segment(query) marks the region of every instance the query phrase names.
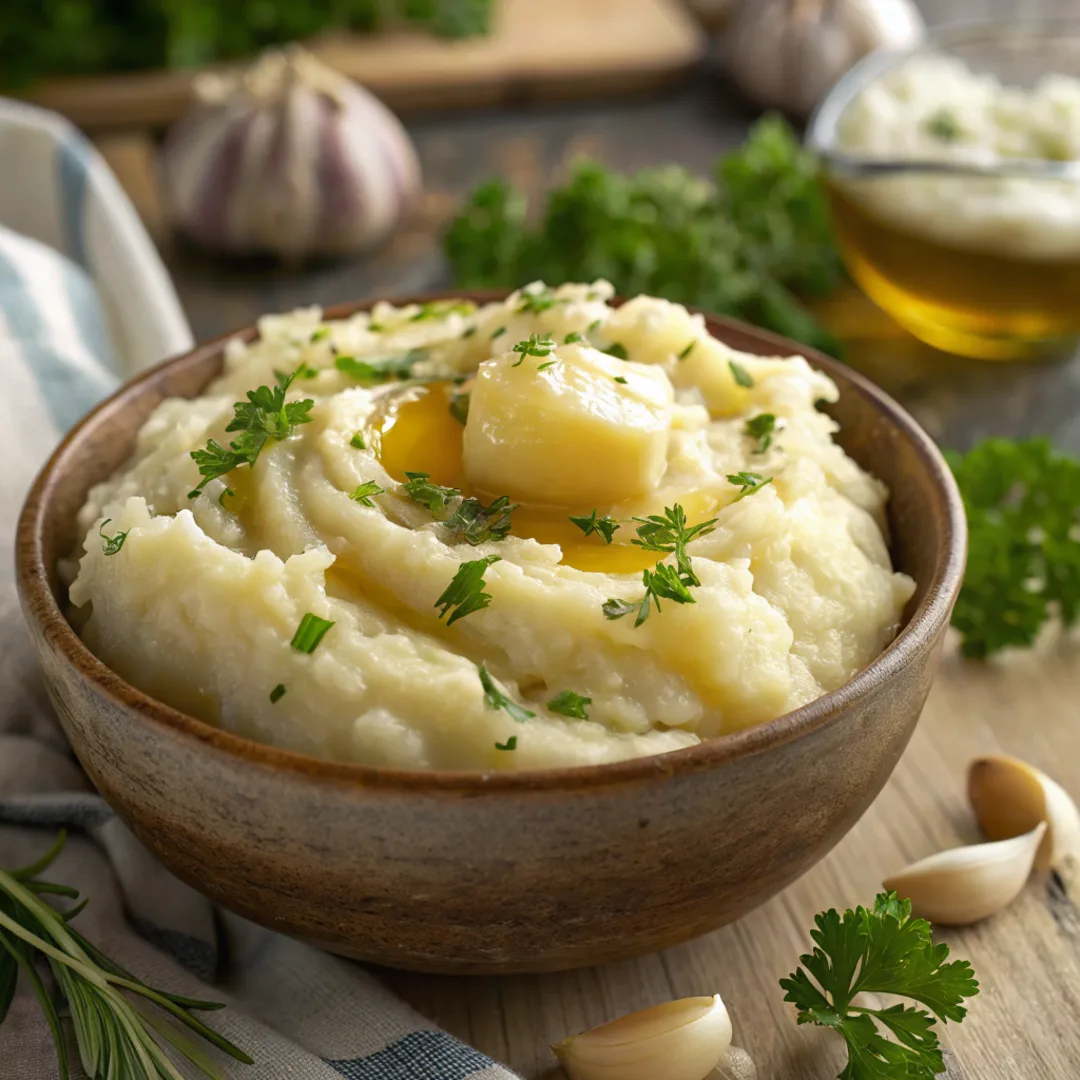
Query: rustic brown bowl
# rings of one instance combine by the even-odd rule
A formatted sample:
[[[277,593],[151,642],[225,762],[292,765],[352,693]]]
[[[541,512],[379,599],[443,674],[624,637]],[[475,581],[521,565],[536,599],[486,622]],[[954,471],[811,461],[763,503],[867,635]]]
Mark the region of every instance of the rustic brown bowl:
[[[223,338],[142,374],[97,408],[68,435],[33,484],[18,526],[17,567],[22,600],[53,701],[80,761],[107,801],[174,873],[214,900],[262,924],[343,954],[402,968],[463,973],[554,970],[618,959],[671,945],[739,918],[807,870],[853,826],[885,783],[910,738],[929,689],[963,570],[966,536],[962,505],[946,464],[916,423],[881,391],[834,360],[730,320],[709,317],[709,330],[738,349],[765,354],[801,353],[839,384],[840,444],[893,491],[889,511],[894,563],[919,583],[896,642],[846,686],[772,722],[672,753],[607,765],[512,773],[417,772],[325,762],[223,732],[152,699],[118,677],[89,652],[64,618],[57,561],[77,543],[75,519],[89,488],[124,463],[139,427],[164,397],[197,395],[222,368]],[[327,312],[338,319],[366,306],[352,303]]]

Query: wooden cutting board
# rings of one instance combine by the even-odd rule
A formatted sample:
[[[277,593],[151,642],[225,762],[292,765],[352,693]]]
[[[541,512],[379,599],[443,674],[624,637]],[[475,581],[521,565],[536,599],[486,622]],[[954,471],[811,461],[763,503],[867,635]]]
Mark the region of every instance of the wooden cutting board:
[[[335,34],[308,43],[314,52],[331,65],[365,85],[395,110],[488,105],[509,100],[574,98],[652,88],[683,74],[703,55],[704,35],[680,0],[497,0],[494,26],[491,35],[459,41],[441,40],[420,31],[401,31],[362,36]],[[165,70],[43,82],[26,95],[32,101],[62,113],[86,130],[165,125],[177,118],[190,103],[194,73]]]

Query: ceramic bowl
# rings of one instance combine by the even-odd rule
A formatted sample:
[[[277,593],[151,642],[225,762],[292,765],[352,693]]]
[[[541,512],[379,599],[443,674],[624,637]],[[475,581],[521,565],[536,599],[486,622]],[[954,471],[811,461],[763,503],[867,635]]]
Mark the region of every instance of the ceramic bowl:
[[[895,643],[844,687],[771,722],[673,753],[606,765],[497,774],[425,772],[332,763],[265,746],[209,726],[135,690],[90,653],[68,624],[56,562],[76,545],[76,515],[90,487],[124,463],[140,426],[164,397],[197,395],[221,370],[224,337],[152,369],[119,390],[74,428],[47,463],[29,494],[17,531],[17,566],[21,597],[52,699],[75,752],[100,792],[141,840],[179,877],[214,900],[257,922],[344,955],[407,969],[462,973],[556,970],[617,959],[669,946],[739,918],[809,869],[853,826],[883,786],[909,740],[927,695],[962,574],[966,545],[963,509],[948,468],[928,436],[885,394],[839,363],[782,339],[724,319],[708,317],[709,331],[740,350],[771,355],[800,352],[839,384],[839,441],[852,457],[890,486],[889,521],[894,562],[919,584]],[[365,304],[329,309],[328,318],[345,318]]]

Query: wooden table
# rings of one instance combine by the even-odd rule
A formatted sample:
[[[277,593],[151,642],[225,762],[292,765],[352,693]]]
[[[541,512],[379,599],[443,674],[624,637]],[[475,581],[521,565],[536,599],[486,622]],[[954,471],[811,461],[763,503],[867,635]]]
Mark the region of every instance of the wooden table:
[[[898,770],[865,818],[833,852],[801,880],[738,924],[664,953],[597,969],[534,977],[451,979],[386,973],[387,980],[426,1016],[532,1079],[559,1076],[548,1043],[634,1009],[683,995],[721,992],[734,1017],[736,1038],[756,1059],[761,1080],[827,1080],[840,1068],[839,1039],[796,1025],[777,985],[808,946],[812,915],[822,908],[871,902],[883,876],[928,853],[977,839],[964,791],[965,769],[973,756],[1004,750],[1032,761],[1080,796],[1080,651],[1063,645],[981,667],[948,656],[917,733]],[[286,274],[253,268],[224,270],[168,247],[167,256],[198,338],[250,323],[260,313],[316,302],[325,305],[375,293],[410,292],[447,284],[437,235],[462,193],[496,172],[537,194],[557,179],[570,158],[587,153],[626,170],[673,159],[705,173],[715,155],[739,142],[755,112],[707,70],[690,85],[660,98],[431,117],[409,124],[422,158],[428,192],[420,220],[368,262]],[[977,1080],[1063,1080],[1080,1075],[1080,914],[1051,883],[1034,881],[1015,905],[980,926],[939,936],[975,966],[983,988],[965,1025],[949,1027],[950,1077]],[[857,306],[845,316],[867,324],[852,360],[904,401],[942,444],[964,447],[983,435],[1049,434],[1080,452],[1080,359],[1044,365],[997,365],[955,360],[916,345],[867,308]],[[1018,9],[1010,0],[922,0],[934,20]],[[1025,14],[1074,8],[1068,0],[1024,4]],[[149,192],[136,175],[127,179],[153,216]]]

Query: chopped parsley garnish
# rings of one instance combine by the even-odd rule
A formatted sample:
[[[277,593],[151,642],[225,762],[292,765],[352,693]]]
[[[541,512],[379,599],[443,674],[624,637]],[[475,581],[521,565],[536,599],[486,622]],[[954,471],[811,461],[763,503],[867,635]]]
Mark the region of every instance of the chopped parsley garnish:
[[[737,385],[744,388],[753,388],[755,384],[754,380],[745,367],[733,360],[729,360],[729,368],[734,379]]]
[[[503,709],[517,722],[523,723],[529,719],[535,717],[535,713],[516,703],[504,693],[488,672],[485,666],[481,664],[478,669],[479,677],[484,693],[484,704],[489,709]]]
[[[112,519],[110,518],[103,521],[99,527],[99,537],[104,541],[103,546],[103,555],[108,556],[116,554],[121,550],[130,530],[119,532],[112,536],[108,536],[103,532],[104,528]]]
[[[410,317],[409,322],[424,321],[442,317],[455,313],[466,315],[471,314],[476,310],[475,304],[469,301],[438,300],[424,303],[420,306],[419,310]]]
[[[494,331],[491,336],[491,341],[499,337],[505,333],[507,328],[503,326]]]
[[[689,342],[677,355],[677,359],[681,361],[689,357],[689,356],[697,344],[697,340],[695,339]]]
[[[422,472],[406,472],[407,481],[403,486],[404,491],[413,499],[423,505],[434,514],[438,514],[445,509],[450,502],[461,495],[460,489],[443,486],[430,482],[430,474]]]
[[[330,327],[326,326],[321,326],[312,333],[310,338],[310,342],[313,343],[321,342],[329,337],[331,332]]]
[[[511,514],[520,504],[511,503],[507,496],[499,496],[487,506],[475,498],[464,498],[443,524],[450,534],[450,540],[463,540],[473,546],[486,542],[504,539],[511,529]]]
[[[224,509],[225,505],[224,499],[228,496],[234,496],[234,491],[228,487],[224,487],[220,492],[217,500],[220,506]]]
[[[366,481],[357,487],[349,496],[350,499],[366,507],[374,507],[372,497],[376,495],[382,494],[386,491],[374,481]]]
[[[547,706],[550,711],[575,719],[588,720],[586,708],[593,702],[590,697],[580,695],[571,690],[564,690],[548,702]]]
[[[367,328],[370,333],[380,333],[385,330],[385,326],[373,321],[369,323]]]
[[[967,570],[951,620],[962,636],[962,653],[980,659],[1007,647],[1031,646],[1046,622],[1056,616],[1068,628],[1080,619],[1080,461],[1057,450],[1049,441],[1038,437],[1019,441],[995,438],[983,441],[965,454],[946,452],[963,499],[969,534]]]
[[[286,687],[282,684],[277,684],[270,693],[269,698],[271,704],[275,704],[286,694]]]
[[[594,533],[601,535],[606,543],[612,543],[614,533],[620,528],[619,522],[609,516],[600,517],[594,508],[590,516],[569,516],[569,520],[588,536]]]
[[[695,577],[693,581],[684,580],[677,566],[658,564],[654,570],[644,570],[641,575],[645,591],[642,601],[634,602],[611,598],[602,605],[603,615],[610,620],[616,620],[632,612],[638,612],[634,624],[635,628],[640,626],[648,617],[654,603],[657,611],[661,611],[660,599],[665,598],[681,604],[696,602],[689,590],[690,585],[699,583]]]
[[[593,333],[602,325],[603,320],[599,318],[590,323],[586,330],[586,333],[591,335]]]
[[[354,448],[363,450],[368,448],[362,432],[357,431],[350,439],[350,445]]]
[[[577,331],[574,331],[567,334],[564,339],[564,344],[573,344],[582,342],[586,340],[583,334]]]
[[[538,365],[537,372],[546,370],[556,366],[557,361],[551,360]]]
[[[764,454],[772,444],[773,437],[777,429],[777,419],[773,413],[762,413],[748,420],[745,426],[745,433],[748,437],[758,440],[758,446],[753,452],[757,454]]]
[[[471,394],[467,392],[452,392],[449,407],[450,414],[464,426],[467,422],[471,398]]]
[[[556,347],[555,340],[533,333],[528,340],[519,342],[513,346],[513,351],[520,354],[518,360],[511,366],[518,367],[528,356],[539,357],[548,357]]]
[[[930,923],[911,916],[911,903],[890,892],[877,895],[873,909],[846,910],[842,916],[834,909],[815,915],[816,928],[810,932],[815,946],[812,953],[800,957],[802,967],[780,982],[786,1001],[796,1005],[799,1024],[810,1023],[833,1030],[846,1041],[850,1060],[841,1075],[846,1080],[929,1080],[946,1071],[934,1020],[962,1022],[967,1011],[962,1002],[980,991],[968,961],[948,961],[949,946],[933,942]],[[929,1011],[900,1003],[880,1008],[851,1004],[859,993],[897,995],[915,1000]]]
[[[516,309],[518,313],[527,313],[539,314],[561,303],[566,303],[564,299],[556,298],[549,289],[544,289],[533,292],[523,292],[520,297],[520,306]]]
[[[461,336],[464,339],[470,338],[476,334],[478,328],[475,324],[465,329]]]
[[[615,342],[603,350],[607,354],[624,361],[628,359],[628,353],[626,347],[620,343]]]
[[[292,647],[304,653],[311,654],[319,644],[329,630],[335,623],[308,612],[303,617],[290,643]]]
[[[612,379],[617,383],[622,384],[627,384],[628,380],[622,376],[616,376]]]
[[[726,478],[733,485],[739,487],[740,491],[734,501],[738,501],[743,498],[754,494],[773,481],[773,477],[764,477],[755,472],[741,471],[735,474],[728,474]]]
[[[339,355],[334,358],[334,365],[337,370],[358,381],[366,383],[384,381],[390,379],[406,379],[410,377],[414,366],[427,358],[427,350],[422,348],[413,348],[401,355],[367,360],[361,360],[353,356]]]
[[[955,115],[947,109],[940,109],[927,119],[924,126],[926,131],[935,138],[946,143],[955,141],[961,134],[962,129]]]
[[[691,527],[687,525],[685,512],[682,506],[677,503],[665,509],[663,515],[652,515],[632,518],[638,523],[637,536],[631,543],[645,550],[655,551],[675,554],[678,573],[687,585],[698,586],[700,583],[692,568],[691,561],[685,550],[688,543],[694,539],[712,533],[717,519],[711,519]]]
[[[315,402],[311,399],[286,404],[285,395],[296,374],[284,376],[279,375],[274,389],[264,386],[247,392],[247,401],[234,403],[234,418],[226,427],[227,432],[238,431],[242,433],[225,448],[211,438],[205,449],[192,451],[190,455],[197,465],[203,480],[189,493],[189,498],[196,498],[208,482],[224,475],[240,465],[253,466],[268,439],[283,440],[291,435],[295,427],[311,421],[310,412]]]
[[[464,562],[460,566],[451,582],[433,605],[440,608],[439,618],[443,618],[453,609],[447,622],[448,626],[474,612],[489,606],[492,596],[483,591],[485,584],[483,575],[488,567],[502,558],[497,555],[489,555],[481,559]]]
[[[313,367],[305,362],[302,362],[293,374],[292,378],[298,380],[308,380],[317,377],[320,373],[319,369]],[[275,375],[279,382],[282,378],[286,377],[284,373],[275,371]]]
[[[515,734],[507,740],[505,744],[497,742],[495,744],[495,749],[502,751],[513,751],[517,749],[518,738]]]

